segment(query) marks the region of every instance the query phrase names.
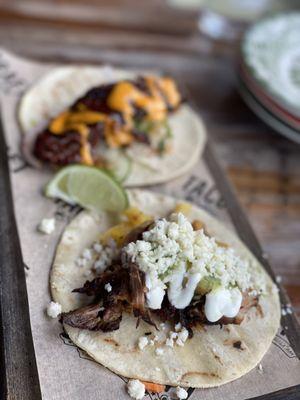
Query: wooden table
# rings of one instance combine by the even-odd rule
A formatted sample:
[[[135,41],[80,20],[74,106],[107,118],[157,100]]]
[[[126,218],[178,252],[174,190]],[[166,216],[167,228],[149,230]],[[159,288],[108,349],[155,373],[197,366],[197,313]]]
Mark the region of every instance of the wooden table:
[[[207,123],[208,131],[214,142],[217,153],[232,182],[254,228],[277,274],[281,277],[296,310],[300,316],[300,147],[279,136],[263,123],[245,106],[236,89],[235,60],[238,46],[221,43],[214,43],[197,32],[197,14],[190,12],[170,10],[162,0],[145,1],[140,0],[106,1],[49,1],[20,1],[0,2],[0,44],[20,54],[48,61],[82,60],[96,62],[104,59],[113,63],[115,50],[124,51],[124,64],[139,65],[142,59],[148,58],[150,65],[169,69],[170,64],[176,76],[185,76],[185,81]]]

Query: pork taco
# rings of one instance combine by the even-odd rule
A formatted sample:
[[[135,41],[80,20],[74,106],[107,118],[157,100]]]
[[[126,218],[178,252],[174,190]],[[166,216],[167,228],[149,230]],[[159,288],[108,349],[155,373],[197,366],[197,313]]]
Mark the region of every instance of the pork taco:
[[[161,183],[184,174],[197,162],[205,141],[205,130],[201,120],[188,104],[184,103],[175,81],[170,77],[139,73],[107,67],[62,67],[53,70],[44,77],[26,92],[21,101],[19,111],[19,120],[23,135],[23,149],[27,159],[35,165],[45,164],[59,167],[75,163],[98,166],[112,171],[120,181],[124,181],[127,186]]]
[[[72,341],[98,362],[116,373],[127,377],[155,383],[205,388],[218,386],[239,378],[257,365],[268,349],[279,327],[280,315],[279,299],[276,287],[261,265],[241,241],[214,218],[198,207],[187,203],[180,203],[173,198],[145,191],[133,190],[129,192],[130,207],[120,216],[104,213],[97,215],[83,210],[65,230],[59,243],[51,273],[51,290],[54,301],[61,304],[63,312],[61,319],[65,330]]]

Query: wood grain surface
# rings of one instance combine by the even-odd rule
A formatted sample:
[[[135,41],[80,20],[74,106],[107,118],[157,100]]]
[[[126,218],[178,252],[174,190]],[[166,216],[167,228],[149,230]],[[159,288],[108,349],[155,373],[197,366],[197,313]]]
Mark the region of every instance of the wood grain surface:
[[[0,398],[8,400],[41,400],[41,395],[38,374],[31,331],[27,293],[25,282],[25,272],[16,224],[10,186],[9,171],[4,134],[0,123],[0,193],[6,193],[1,197],[0,208],[0,297]]]
[[[209,134],[215,144],[215,150],[232,183],[256,233],[276,272],[280,276],[296,310],[300,316],[300,146],[281,137],[264,124],[248,109],[239,96],[236,86],[235,62],[239,45],[211,41],[197,32],[197,13],[169,9],[163,0],[90,1],[69,0],[59,1],[12,1],[0,3],[0,45],[26,56],[49,61],[116,62],[116,51],[124,53],[123,65],[140,66],[145,64],[169,71],[184,81],[206,121]]]

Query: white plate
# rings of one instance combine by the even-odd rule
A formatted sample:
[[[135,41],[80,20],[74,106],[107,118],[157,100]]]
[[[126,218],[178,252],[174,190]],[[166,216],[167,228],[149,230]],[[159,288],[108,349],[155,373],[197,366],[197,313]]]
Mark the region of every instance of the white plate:
[[[300,132],[294,129],[278,118],[262,105],[248,89],[241,79],[239,86],[239,91],[244,100],[251,110],[268,125],[276,131],[291,140],[299,144],[300,144]]]
[[[295,115],[300,116],[300,12],[293,12],[279,15],[267,18],[254,25],[245,35],[242,45],[242,54],[243,60],[249,72],[260,85],[284,107],[289,109]]]

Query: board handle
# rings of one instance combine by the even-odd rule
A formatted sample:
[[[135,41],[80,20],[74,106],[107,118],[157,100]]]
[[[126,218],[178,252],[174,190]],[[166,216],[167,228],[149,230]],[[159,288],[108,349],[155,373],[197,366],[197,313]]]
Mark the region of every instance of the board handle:
[[[7,400],[38,400],[42,399],[30,323],[29,308],[27,295],[26,280],[20,244],[14,213],[8,163],[7,150],[2,123],[0,119],[0,371],[0,398]]]

